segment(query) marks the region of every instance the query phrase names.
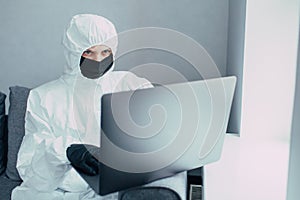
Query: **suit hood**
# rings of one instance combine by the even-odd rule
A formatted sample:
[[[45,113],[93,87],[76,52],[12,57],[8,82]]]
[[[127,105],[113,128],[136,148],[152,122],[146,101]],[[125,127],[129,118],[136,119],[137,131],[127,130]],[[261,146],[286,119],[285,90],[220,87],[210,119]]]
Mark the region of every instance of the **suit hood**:
[[[82,53],[87,49],[93,46],[98,45],[105,45],[111,48],[115,60],[118,42],[117,32],[114,25],[107,19],[101,16],[90,14],[80,14],[73,16],[63,35],[62,44],[64,47],[64,53],[66,60],[66,64],[65,68],[64,73],[70,75],[76,75],[80,73],[80,69],[79,64]],[[109,71],[113,70],[114,66],[113,65]]]

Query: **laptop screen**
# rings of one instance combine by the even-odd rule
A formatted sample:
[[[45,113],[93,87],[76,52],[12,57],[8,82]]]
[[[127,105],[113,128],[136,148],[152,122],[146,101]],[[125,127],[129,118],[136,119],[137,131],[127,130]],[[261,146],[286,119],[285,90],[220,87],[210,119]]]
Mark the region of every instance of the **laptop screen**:
[[[141,185],[187,170],[193,169],[218,160],[220,157],[229,116],[235,85],[236,77],[221,78],[175,84],[146,89],[108,94],[102,96],[101,111],[101,142],[100,153],[98,158],[101,162],[100,169],[100,174],[98,183],[90,183],[87,181],[96,192],[103,195]]]

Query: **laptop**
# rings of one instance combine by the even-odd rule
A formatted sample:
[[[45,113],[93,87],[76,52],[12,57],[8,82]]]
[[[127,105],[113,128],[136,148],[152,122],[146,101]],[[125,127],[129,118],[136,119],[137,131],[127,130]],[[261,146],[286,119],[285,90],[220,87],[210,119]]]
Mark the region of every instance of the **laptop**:
[[[100,153],[93,155],[100,160],[99,169],[99,175],[91,176],[79,173],[97,194],[103,195],[143,185],[159,179],[171,176],[183,171],[194,169],[216,161],[220,158],[226,132],[237,77],[227,77],[173,84],[138,90],[107,94],[102,97],[101,120],[101,142]]]

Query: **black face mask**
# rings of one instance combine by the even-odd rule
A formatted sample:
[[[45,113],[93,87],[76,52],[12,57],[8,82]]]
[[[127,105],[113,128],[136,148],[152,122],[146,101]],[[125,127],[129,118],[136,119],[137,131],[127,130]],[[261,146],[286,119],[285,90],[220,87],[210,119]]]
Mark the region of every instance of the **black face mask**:
[[[109,56],[105,58],[101,61],[97,61],[86,58],[82,56],[81,55],[80,65],[81,74],[87,78],[94,79],[96,79],[100,77],[104,74],[112,67],[113,63],[113,56],[111,53]]]

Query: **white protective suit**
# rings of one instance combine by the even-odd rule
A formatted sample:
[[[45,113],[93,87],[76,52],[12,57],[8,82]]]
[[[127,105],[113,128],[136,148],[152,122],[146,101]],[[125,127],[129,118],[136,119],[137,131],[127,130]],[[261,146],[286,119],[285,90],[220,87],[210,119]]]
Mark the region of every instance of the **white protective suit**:
[[[23,183],[12,191],[12,200],[27,199],[102,199],[117,199],[117,193],[104,196],[97,195],[77,173],[70,164],[66,156],[66,149],[70,144],[77,143],[91,144],[99,146],[100,120],[100,106],[99,104],[101,96],[106,93],[150,87],[152,86],[146,79],[140,78],[129,72],[112,71],[113,67],[101,77],[97,79],[90,79],[86,78],[81,74],[79,64],[80,58],[84,50],[92,46],[103,44],[111,48],[114,56],[117,48],[117,34],[113,24],[103,17],[89,14],[81,14],[73,17],[64,35],[62,43],[65,48],[65,54],[67,62],[65,73],[58,79],[31,90],[28,100],[25,121],[25,134],[18,155],[17,168]],[[182,192],[179,191],[180,196],[185,199],[186,176],[185,172],[178,175],[151,183],[151,185],[161,185],[172,188],[172,185],[176,185],[175,190],[181,188]]]

